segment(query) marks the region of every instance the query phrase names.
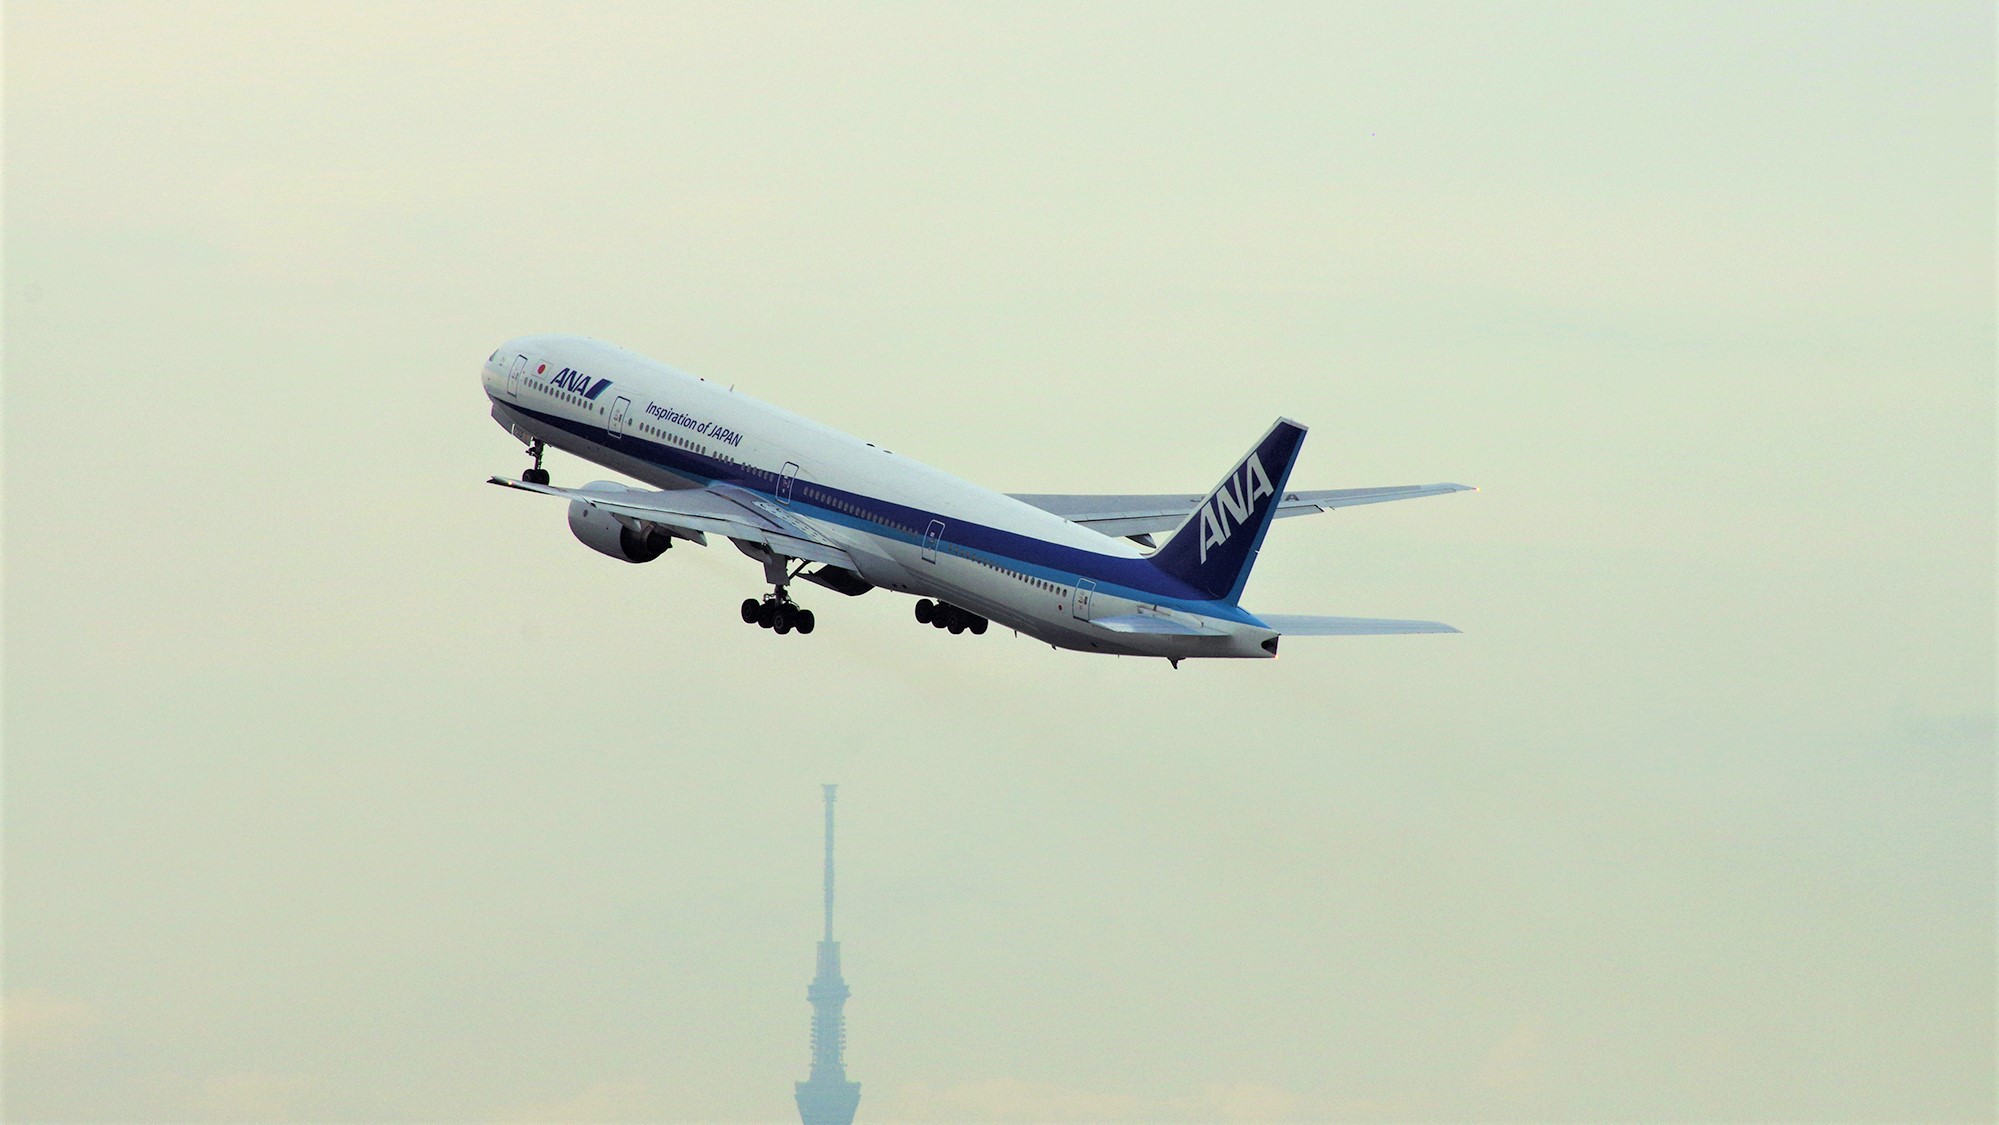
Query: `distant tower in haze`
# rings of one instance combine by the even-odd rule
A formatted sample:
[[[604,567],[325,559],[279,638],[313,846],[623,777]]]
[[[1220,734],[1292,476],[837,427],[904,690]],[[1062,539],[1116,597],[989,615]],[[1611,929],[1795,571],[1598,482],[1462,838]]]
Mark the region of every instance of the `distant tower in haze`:
[[[817,973],[806,994],[813,1008],[812,1033],[812,1062],[809,1080],[795,1084],[795,1094],[803,1125],[851,1125],[860,1098],[860,1085],[846,1079],[843,1058],[845,1033],[843,1007],[850,993],[840,973],[839,944],[833,937],[834,873],[834,814],[836,785],[822,785],[825,807],[824,906],[824,934],[817,947]]]

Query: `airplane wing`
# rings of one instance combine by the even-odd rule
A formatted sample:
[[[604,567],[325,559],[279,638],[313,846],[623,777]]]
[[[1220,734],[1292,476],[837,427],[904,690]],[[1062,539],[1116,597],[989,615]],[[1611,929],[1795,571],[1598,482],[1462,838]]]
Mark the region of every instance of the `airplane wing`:
[[[1205,498],[1205,494],[1157,495],[1037,494],[1012,494],[1012,498],[1108,535],[1133,537],[1174,530]],[[1281,518],[1331,511],[1340,508],[1456,492],[1476,490],[1470,486],[1452,483],[1311,491],[1287,491],[1280,500],[1274,517]]]
[[[1257,617],[1281,635],[1378,635],[1432,633],[1459,633],[1458,629],[1443,623],[1431,621],[1379,619],[1304,615],[1268,614],[1258,613]]]
[[[495,476],[488,482],[499,486],[548,495],[582,503],[637,522],[655,525],[703,543],[708,532],[765,548],[770,554],[854,570],[855,563],[848,553],[774,503],[745,490],[725,486],[667,491],[562,488]]]

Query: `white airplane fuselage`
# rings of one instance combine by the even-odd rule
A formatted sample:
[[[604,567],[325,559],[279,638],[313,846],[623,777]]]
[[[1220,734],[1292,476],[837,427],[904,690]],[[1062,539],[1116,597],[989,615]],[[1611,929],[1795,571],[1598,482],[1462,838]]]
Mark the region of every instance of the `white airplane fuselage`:
[[[495,420],[521,440],[545,444],[662,490],[727,488],[752,493],[847,552],[859,577],[875,587],[945,602],[1063,649],[1163,657],[1273,657],[1279,633],[1226,598],[1214,598],[1154,567],[1149,551],[766,403],[605,342],[568,335],[538,335],[509,340],[485,363],[481,379]],[[1090,622],[1133,615],[1198,624],[1212,636],[1114,632]]]

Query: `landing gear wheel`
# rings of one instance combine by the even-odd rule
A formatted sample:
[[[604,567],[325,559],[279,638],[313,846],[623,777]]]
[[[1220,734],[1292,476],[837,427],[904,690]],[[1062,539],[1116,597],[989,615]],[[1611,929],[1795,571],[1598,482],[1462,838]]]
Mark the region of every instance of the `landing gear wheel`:
[[[794,633],[807,634],[812,632],[816,623],[812,612],[801,607],[791,600],[783,586],[779,586],[762,600],[745,599],[740,608],[745,621],[782,634]]]
[[[959,617],[955,616],[947,623],[947,628],[951,634],[956,635],[963,633],[966,628],[966,623]]]
[[[982,635],[987,631],[988,625],[987,619],[980,617],[974,617],[969,627],[971,632],[975,635]]]
[[[546,485],[550,483],[550,474],[543,468],[530,468],[523,473],[522,480],[526,483],[541,485]]]
[[[928,624],[932,622],[935,607],[929,599],[919,599],[915,604],[914,614],[917,621]]]

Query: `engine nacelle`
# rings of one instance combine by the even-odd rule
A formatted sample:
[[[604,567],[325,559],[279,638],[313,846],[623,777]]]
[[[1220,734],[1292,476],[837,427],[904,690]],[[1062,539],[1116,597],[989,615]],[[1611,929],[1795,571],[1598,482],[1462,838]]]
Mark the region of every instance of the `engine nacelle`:
[[[655,560],[671,546],[672,536],[663,531],[634,531],[612,514],[578,501],[571,501],[568,511],[568,524],[574,536],[581,542],[599,553],[631,563],[643,563]],[[618,483],[600,481],[584,486],[582,491],[599,492],[641,491]]]

